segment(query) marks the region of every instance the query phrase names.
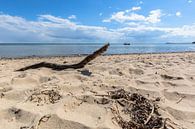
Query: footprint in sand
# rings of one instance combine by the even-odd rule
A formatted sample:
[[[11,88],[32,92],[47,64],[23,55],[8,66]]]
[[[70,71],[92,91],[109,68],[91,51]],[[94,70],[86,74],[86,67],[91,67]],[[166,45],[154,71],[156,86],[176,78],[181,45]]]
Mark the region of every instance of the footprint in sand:
[[[54,76],[40,76],[39,79],[40,84],[41,83],[54,82],[59,82],[59,78],[53,75]]]
[[[40,77],[39,80],[40,83],[44,83],[48,82],[52,80],[52,78],[48,77],[44,76],[46,77]]]
[[[176,91],[169,91],[165,90],[163,91],[164,93],[165,98],[171,101],[175,101],[176,102],[181,98],[185,96],[185,94],[182,94]]]
[[[166,109],[175,119],[180,120],[185,120],[194,121],[195,119],[195,111],[186,111],[185,108],[181,109],[182,110],[170,107],[167,107]]]
[[[84,96],[80,96],[79,99],[83,102],[90,104],[107,104],[111,101],[110,100],[102,97],[96,97],[89,95],[82,95]]]
[[[0,98],[3,98],[7,92],[11,91],[12,89],[11,85],[10,87],[8,83],[0,83]]]
[[[3,98],[7,99],[8,100],[22,101],[26,101],[25,100],[27,96],[26,97],[25,91],[21,91],[14,90],[10,91],[6,93],[5,93]]]
[[[64,99],[63,101],[64,105],[64,110],[65,112],[72,111],[83,103],[82,100],[74,96],[67,95]]]
[[[113,75],[117,75],[121,76],[125,74],[118,68],[116,69],[112,69],[114,70],[109,71],[109,74]]]
[[[193,83],[195,83],[195,75],[186,75],[187,80]]]
[[[2,119],[4,119],[10,122],[12,121],[13,122],[28,123],[32,122],[38,115],[32,113],[24,110],[23,109],[19,109],[14,107],[11,107],[11,108],[0,111],[0,117],[1,115],[0,119],[4,120]]]
[[[10,84],[6,83],[0,83],[0,92],[7,92],[12,90],[12,87],[8,85]]]
[[[192,89],[191,92],[187,91],[183,92],[179,91],[181,92],[177,91],[172,91],[164,90],[163,93],[165,98],[170,102],[174,104],[180,105],[180,106],[185,108],[185,107],[189,106],[190,107],[195,108],[195,102],[194,104],[195,99],[195,95]]]
[[[24,78],[28,75],[26,73],[22,73],[17,76],[19,78]]]
[[[185,78],[181,77],[177,77],[168,75],[166,74],[161,75],[162,78],[166,80],[183,80]]]
[[[141,85],[148,85],[146,84],[155,86],[159,85],[159,82],[153,82],[140,80],[135,80],[136,84]]]
[[[139,80],[135,80],[136,86],[137,87],[140,89],[145,89],[153,91],[158,91],[160,86],[160,84],[157,80],[156,82],[154,81],[149,81]]]
[[[144,71],[140,69],[129,68],[129,73],[131,74],[140,75],[144,74]]]
[[[166,87],[171,87],[169,88],[174,87],[174,88],[178,87],[182,88],[183,87],[185,88],[190,87],[188,85],[179,83],[174,83],[170,81],[165,82],[167,81],[163,81],[162,84]]]
[[[36,78],[35,77],[27,76],[22,78],[20,77],[16,77],[12,78],[11,83],[14,87],[14,88],[25,89],[33,88],[37,86],[38,84],[38,82]]]
[[[56,115],[54,114],[55,115],[51,115],[50,118],[49,118],[45,121],[44,122],[40,122],[38,126],[38,129],[93,129],[91,128],[90,128],[80,123],[76,122],[63,119],[62,119]]]
[[[81,102],[83,101],[82,98],[84,97],[79,98],[77,95],[78,98],[72,99],[67,100],[63,108],[64,109],[63,111],[60,107],[58,111],[57,110],[57,115],[62,116],[60,117],[66,119],[81,123],[85,125],[94,128],[89,128],[92,129],[103,129],[98,126],[100,126],[102,127],[102,125],[107,127],[110,124],[112,124],[111,119],[112,119],[111,112],[109,112],[107,108],[104,108],[107,106],[102,105],[92,104],[94,103],[94,99],[90,97],[86,97],[85,102]],[[72,106],[68,105],[71,104]],[[107,129],[105,127],[104,129]],[[73,102],[71,101],[74,100]],[[108,125],[106,124],[109,123]],[[75,102],[76,100],[76,104]],[[80,100],[77,100],[78,99]]]

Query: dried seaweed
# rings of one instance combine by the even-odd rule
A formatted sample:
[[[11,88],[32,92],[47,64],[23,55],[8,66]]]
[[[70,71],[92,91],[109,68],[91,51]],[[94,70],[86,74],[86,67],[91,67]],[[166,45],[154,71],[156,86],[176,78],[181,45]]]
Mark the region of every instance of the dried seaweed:
[[[109,99],[113,100],[113,105],[111,109],[115,120],[122,129],[168,129],[167,125],[166,124],[166,119],[162,118],[162,117],[158,111],[158,106],[152,101],[146,98],[140,94],[136,93],[132,93],[128,92],[123,89],[118,89],[120,90],[113,91],[109,91],[107,96],[106,94],[104,97],[109,97]],[[118,104],[120,106],[120,110],[118,106]],[[122,112],[125,115],[121,115]],[[125,118],[123,117],[126,116]],[[127,118],[128,116],[128,120]]]
[[[35,91],[32,95],[29,96],[28,101],[31,101],[37,103],[38,105],[46,103],[44,104],[53,104],[57,102],[59,101],[57,100],[60,100],[62,96],[61,96],[57,90],[52,89],[50,90],[39,90]]]

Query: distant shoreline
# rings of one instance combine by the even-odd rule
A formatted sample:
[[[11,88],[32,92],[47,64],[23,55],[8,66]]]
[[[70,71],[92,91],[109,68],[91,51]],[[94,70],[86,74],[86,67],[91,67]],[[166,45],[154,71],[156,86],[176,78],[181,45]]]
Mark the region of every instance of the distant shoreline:
[[[31,45],[38,45],[42,46],[49,45],[103,45],[106,43],[0,43],[0,46],[10,46],[15,45],[19,46],[17,45],[21,46],[25,45],[24,46],[28,45],[26,46]],[[156,45],[161,44],[195,44],[190,42],[182,43],[172,43],[166,42],[168,43],[131,43],[131,45],[138,45],[142,44],[141,45],[145,44],[149,45],[147,44],[158,44]],[[112,45],[124,45],[124,43],[109,43]]]
[[[193,43],[164,43],[167,44],[178,44],[176,45],[181,44],[195,44]]]

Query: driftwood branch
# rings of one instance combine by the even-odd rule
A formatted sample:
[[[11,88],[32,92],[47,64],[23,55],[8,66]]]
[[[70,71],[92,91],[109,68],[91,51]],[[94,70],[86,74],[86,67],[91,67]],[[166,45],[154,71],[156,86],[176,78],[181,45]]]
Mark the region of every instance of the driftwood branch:
[[[82,68],[88,63],[94,59],[98,56],[100,55],[108,49],[109,45],[109,44],[110,43],[106,44],[102,47],[96,51],[92,54],[89,55],[80,62],[76,64],[67,65],[63,65],[52,63],[43,62],[32,65],[16,70],[17,71],[25,71],[29,69],[35,69],[43,67],[50,68],[54,70],[57,70],[58,71],[70,68],[77,69]]]

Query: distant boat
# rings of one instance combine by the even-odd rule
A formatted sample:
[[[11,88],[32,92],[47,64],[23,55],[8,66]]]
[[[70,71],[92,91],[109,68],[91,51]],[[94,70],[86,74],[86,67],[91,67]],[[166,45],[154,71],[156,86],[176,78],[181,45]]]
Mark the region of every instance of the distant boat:
[[[194,42],[191,43],[194,44],[195,44],[195,40]]]
[[[166,42],[166,44],[178,44],[176,43],[170,42]]]
[[[130,45],[130,43],[125,43],[122,45]]]

